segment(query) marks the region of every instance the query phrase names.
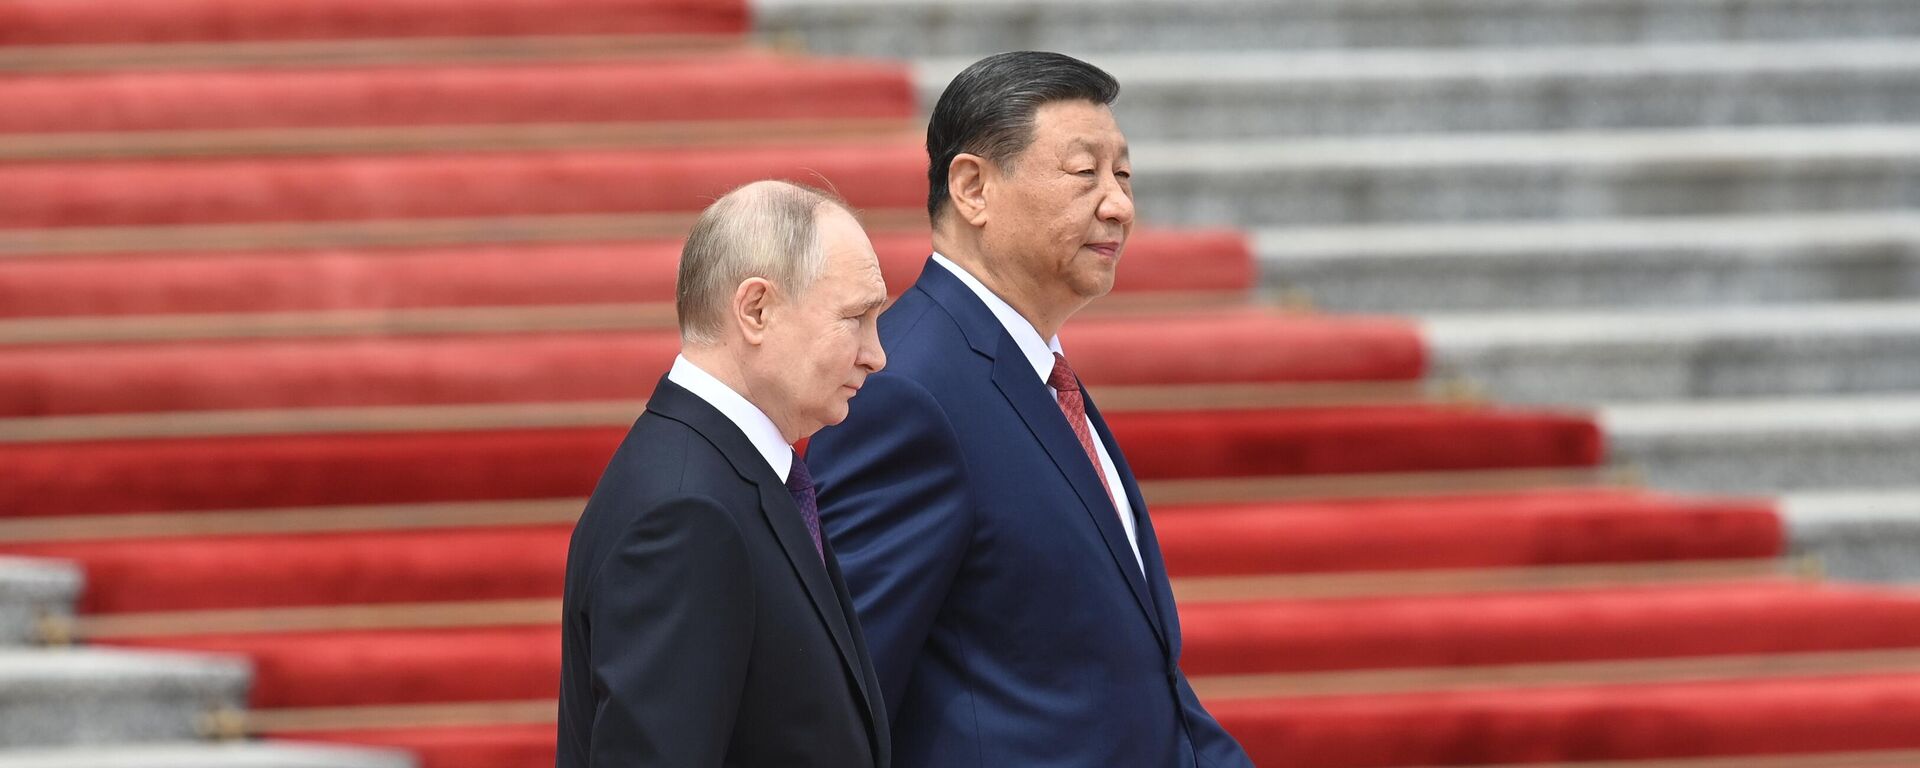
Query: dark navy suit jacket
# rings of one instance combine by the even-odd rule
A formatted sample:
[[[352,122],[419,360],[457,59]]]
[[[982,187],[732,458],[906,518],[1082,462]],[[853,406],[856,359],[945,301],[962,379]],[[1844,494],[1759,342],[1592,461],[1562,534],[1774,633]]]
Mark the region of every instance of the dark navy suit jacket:
[[[890,766],[889,736],[873,673],[845,585],[829,547],[822,559],[785,484],[739,428],[711,404],[663,377],[646,408],[610,462],[575,529],[569,552],[563,606],[561,686],[556,766],[735,766],[853,768]]]
[[[1179,667],[1180,631],[1170,587],[1146,508],[1127,463],[1089,396],[1087,413],[1117,468],[1136,517],[1144,577],[1101,480],[1063,417],[1055,397],[987,306],[948,269],[929,261],[918,281],[878,321],[889,366],[867,380],[846,421],[813,437],[806,457],[818,484],[824,524],[846,575],[890,711],[896,764],[912,768],[1187,766],[1226,768],[1251,765],[1242,749],[1201,706]]]

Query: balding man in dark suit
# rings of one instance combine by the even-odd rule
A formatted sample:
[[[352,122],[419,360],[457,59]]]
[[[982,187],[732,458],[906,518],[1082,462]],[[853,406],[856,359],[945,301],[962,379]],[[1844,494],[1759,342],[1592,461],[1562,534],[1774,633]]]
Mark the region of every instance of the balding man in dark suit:
[[[845,205],[819,191],[780,182],[759,182],[727,194],[700,216],[684,248],[676,292],[684,349],[607,467],[576,528],[567,560],[557,767],[614,766],[818,766],[822,768],[886,768],[890,763],[889,732],[879,687],[834,553],[821,536],[811,481],[790,445],[825,425],[841,421],[856,390],[886,361],[874,328],[886,294],[872,246]]]

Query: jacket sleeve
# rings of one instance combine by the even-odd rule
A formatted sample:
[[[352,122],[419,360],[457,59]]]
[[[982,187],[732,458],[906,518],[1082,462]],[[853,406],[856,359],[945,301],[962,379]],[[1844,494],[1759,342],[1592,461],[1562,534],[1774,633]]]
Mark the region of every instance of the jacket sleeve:
[[[589,752],[593,766],[677,765],[718,767],[725,759],[745,681],[754,626],[752,577],[742,538],[729,512],[706,497],[670,501],[640,513],[597,569],[588,588],[589,646],[594,684],[601,692]]]
[[[872,376],[852,402],[847,420],[813,436],[806,458],[819,490],[822,522],[848,584],[890,715],[897,716],[918,657],[966,552],[973,526],[965,463],[952,426],[934,397],[913,380],[883,373]]]

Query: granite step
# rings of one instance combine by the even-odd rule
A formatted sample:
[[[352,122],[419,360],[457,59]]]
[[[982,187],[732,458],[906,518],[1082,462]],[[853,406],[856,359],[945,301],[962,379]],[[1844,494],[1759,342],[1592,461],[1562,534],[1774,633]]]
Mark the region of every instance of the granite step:
[[[1744,40],[1870,37],[1920,33],[1920,7],[1906,0],[1689,0],[1570,0],[1518,3],[1501,0],[1099,0],[838,0],[755,0],[753,17],[759,37],[774,42],[799,41],[814,51],[897,57],[970,55],[1021,49],[1216,50],[1246,48],[1363,47],[1616,44],[1680,40]]]
[[[1138,143],[1132,149],[1137,206],[1143,220],[1244,226],[1540,219],[1601,219],[1882,210],[1920,207],[1920,126],[1850,126],[1838,127],[1636,131]]]
[[[1754,494],[1816,489],[1851,489],[1859,491],[1911,487],[1920,464],[1920,395],[1903,395],[1753,399],[1604,405],[1596,414],[1607,436],[1611,463],[1637,470],[1649,486],[1662,490]]]
[[[135,652],[77,648],[46,648],[38,649],[0,649],[0,748],[68,746],[191,740],[201,736],[208,714],[243,708],[250,678],[250,664],[240,658],[165,652]]]
[[[41,628],[46,620],[71,617],[85,579],[77,566],[59,560],[0,556],[0,646],[32,644],[42,639]]]
[[[1920,486],[1874,490],[1835,490],[1795,492],[1780,499],[1780,510],[1793,554],[1817,559],[1820,569],[1830,578],[1887,582],[1920,582]]]
[[[1920,301],[1905,301],[1807,305],[1517,312],[1430,315],[1420,320],[1433,374],[1465,380],[1495,400],[1513,403],[1564,403],[1920,391]]]
[[[0,752],[0,768],[413,768],[418,762],[405,752],[286,742],[253,742],[207,743],[181,742],[50,749],[35,749]]]
[[[1780,124],[1902,123],[1920,120],[1920,40],[1890,40],[1439,50],[1290,51],[1217,49],[1163,53],[1114,52],[1104,47],[1066,51],[1108,70],[1123,86],[1115,112],[1131,140],[1215,140],[1248,137],[1443,133],[1485,131],[1544,131]],[[930,109],[952,78],[975,60],[972,56],[921,60],[914,69],[922,112]]]
[[[1589,307],[1737,305],[1887,299],[1920,295],[1920,215],[1910,211],[1545,222],[1503,222],[1263,229],[1253,235],[1264,289],[1303,299],[1327,310],[1366,312],[1422,312]]]

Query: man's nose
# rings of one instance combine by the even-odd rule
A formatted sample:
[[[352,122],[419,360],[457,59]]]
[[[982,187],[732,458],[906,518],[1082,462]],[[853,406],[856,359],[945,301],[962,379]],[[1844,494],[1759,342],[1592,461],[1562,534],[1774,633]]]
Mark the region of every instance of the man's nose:
[[[1102,220],[1114,222],[1126,227],[1134,221],[1135,209],[1130,192],[1115,179],[1108,187],[1107,193],[1100,206],[1098,214]]]
[[[884,348],[878,337],[877,326],[870,326],[861,346],[861,353],[856,363],[871,373],[881,371],[885,366],[887,361]]]

